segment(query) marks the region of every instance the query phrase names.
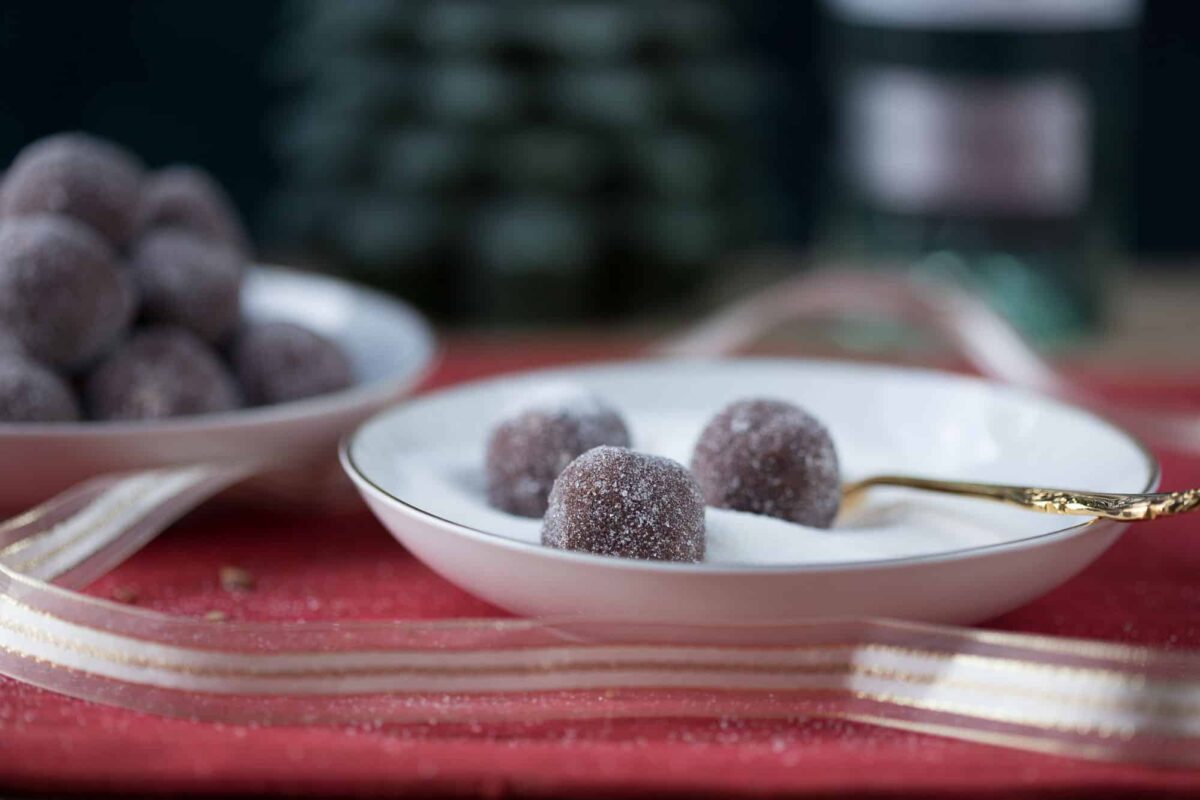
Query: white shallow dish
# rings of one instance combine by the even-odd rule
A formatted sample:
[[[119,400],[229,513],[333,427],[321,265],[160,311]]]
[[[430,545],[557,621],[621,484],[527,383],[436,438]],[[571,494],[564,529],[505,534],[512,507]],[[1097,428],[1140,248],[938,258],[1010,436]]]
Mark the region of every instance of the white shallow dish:
[[[265,458],[286,467],[283,472],[250,481],[241,490],[243,498],[270,493],[277,499],[322,489],[338,439],[369,415],[402,396],[428,371],[436,351],[432,331],[421,315],[405,303],[337,279],[275,267],[257,267],[249,273],[243,292],[244,313],[251,320],[278,320],[298,322],[337,341],[350,356],[358,382],[349,389],[308,400],[218,414],[140,423],[0,424],[0,508],[8,512],[26,509],[73,485],[98,474],[158,466],[207,462],[235,462]]]
[[[789,563],[658,563],[566,552],[508,538],[478,526],[485,513],[448,500],[397,465],[419,452],[482,453],[487,431],[500,411],[548,382],[576,384],[599,393],[622,411],[631,427],[635,446],[663,452],[661,430],[677,431],[665,454],[687,459],[681,448],[724,403],[748,396],[778,397],[802,404],[827,423],[835,439],[846,477],[890,473],[1116,492],[1143,492],[1157,487],[1158,465],[1134,438],[1089,413],[1019,390],[945,373],[843,363],[789,360],[731,360],[696,362],[650,361],[524,374],[435,393],[383,412],[364,424],[342,444],[342,463],[372,510],[400,542],[439,574],[483,599],[524,616],[689,625],[784,623],[816,618],[885,617],[964,625],[982,621],[1024,604],[1073,576],[1113,543],[1124,526],[1111,522],[1039,514],[986,502],[886,490],[873,493],[864,513],[887,516],[890,508],[907,508],[900,522],[863,535],[861,547],[845,537],[845,558],[804,558],[804,548],[788,551]],[[797,535],[854,537],[862,531],[801,532]],[[908,548],[895,551],[889,530]]]

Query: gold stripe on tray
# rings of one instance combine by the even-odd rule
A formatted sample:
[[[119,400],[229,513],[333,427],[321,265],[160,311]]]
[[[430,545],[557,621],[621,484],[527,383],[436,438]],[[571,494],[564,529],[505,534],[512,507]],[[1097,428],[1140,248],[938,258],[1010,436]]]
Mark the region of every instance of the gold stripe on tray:
[[[202,666],[179,660],[156,659],[116,652],[48,634],[38,629],[0,618],[0,626],[26,638],[109,663],[183,674],[221,678],[248,678],[275,681],[315,678],[446,676],[459,677],[532,676],[590,673],[632,673],[768,675],[782,677],[811,676],[840,677],[855,676],[930,687],[971,690],[1015,697],[1052,701],[1068,706],[1121,711],[1179,719],[1200,716],[1200,705],[1162,699],[1151,702],[1130,698],[1107,700],[1046,690],[1036,686],[1018,686],[957,679],[856,663],[852,658],[865,649],[880,649],[878,645],[844,646],[847,658],[831,664],[746,663],[719,661],[681,663],[659,659],[587,660],[594,649],[603,651],[605,646],[581,646],[571,653],[585,658],[538,663],[536,650],[525,653],[534,657],[522,664],[495,666],[459,666],[452,663],[455,656],[474,655],[490,651],[454,651],[446,653],[446,662],[428,666],[355,667],[272,670]],[[907,648],[882,648],[890,652],[896,650],[917,658],[946,659],[951,654]],[[1193,693],[1200,691],[1200,683],[1174,682],[1174,687],[1160,681],[1160,688],[1172,688]],[[798,646],[793,651],[829,650],[823,646]],[[25,656],[28,652],[9,649]]]
[[[975,718],[1040,730],[1061,732],[1084,736],[1128,738],[1153,729],[1153,725],[1120,725],[1099,723],[1079,724],[1048,721],[976,704],[958,703],[900,694],[849,689],[844,687],[744,688],[681,686],[664,683],[647,683],[639,686],[622,685],[617,688],[624,692],[652,692],[682,690],[693,692],[779,696],[805,695],[822,698],[845,698],[957,716]],[[456,689],[452,692],[424,690],[366,692],[356,696],[379,694],[390,696],[436,696],[443,700],[448,693],[457,696],[548,694],[566,694],[571,692],[603,690],[600,686],[549,689],[530,688],[513,690],[477,689]],[[77,673],[84,671],[21,650],[6,644],[0,644],[0,651],[51,667]],[[546,708],[545,719],[557,719],[554,708]],[[935,686],[948,684],[935,680],[929,684]],[[102,676],[105,680],[124,681],[108,676]],[[835,676],[848,674],[840,672],[826,673]],[[735,669],[727,672],[738,674],[744,671]],[[707,671],[718,672],[727,670],[713,669]],[[607,716],[602,710],[597,716]]]

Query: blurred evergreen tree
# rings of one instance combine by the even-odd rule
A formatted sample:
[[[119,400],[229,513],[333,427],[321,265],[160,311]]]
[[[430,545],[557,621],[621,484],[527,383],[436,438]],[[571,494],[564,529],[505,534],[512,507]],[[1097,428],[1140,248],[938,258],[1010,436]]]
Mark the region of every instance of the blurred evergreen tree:
[[[765,185],[750,122],[762,90],[761,76],[743,43],[736,4],[711,0],[384,0],[293,0],[285,5],[282,37],[272,64],[291,99],[275,122],[275,141],[284,179],[272,210],[280,238],[347,270],[352,276],[409,297],[437,313],[460,319],[534,320],[591,317],[640,309],[689,294],[721,255],[753,238]]]

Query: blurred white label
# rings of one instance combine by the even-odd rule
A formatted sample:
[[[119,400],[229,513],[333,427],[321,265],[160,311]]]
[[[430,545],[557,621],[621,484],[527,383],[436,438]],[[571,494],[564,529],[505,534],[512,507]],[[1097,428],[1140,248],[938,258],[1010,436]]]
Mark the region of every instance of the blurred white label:
[[[850,84],[842,121],[849,177],[871,201],[898,211],[921,212],[1063,215],[1076,212],[1085,204],[1090,186],[1091,116],[1087,98],[1079,84],[1067,76],[1051,75],[1016,80],[986,79],[948,79],[906,69],[885,68],[861,73]]]
[[[826,5],[840,18],[864,24],[922,28],[1035,30],[1044,29],[1101,29],[1128,25],[1140,18],[1143,0],[827,0]]]

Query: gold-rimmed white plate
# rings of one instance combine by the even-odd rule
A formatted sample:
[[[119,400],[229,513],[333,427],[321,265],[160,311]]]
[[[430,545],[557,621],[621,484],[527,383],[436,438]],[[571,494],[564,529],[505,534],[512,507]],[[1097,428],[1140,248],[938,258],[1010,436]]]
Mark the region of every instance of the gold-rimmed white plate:
[[[1121,533],[1120,523],[1044,515],[979,501],[880,490],[847,526],[827,532],[802,531],[759,558],[692,564],[645,562],[555,550],[513,535],[467,495],[478,490],[484,440],[499,411],[546,382],[576,384],[601,394],[628,418],[636,446],[685,460],[690,440],[724,403],[746,396],[780,397],[804,405],[827,423],[835,439],[847,479],[888,473],[1117,492],[1144,492],[1157,486],[1158,465],[1135,439],[1090,413],[1024,391],[946,373],[836,362],[748,359],[715,361],[648,361],[533,373],[486,381],[428,395],[379,414],[360,427],[343,445],[342,463],[377,516],[401,543],[436,571],[479,597],[522,615],[667,623],[755,625],[827,617],[888,617],[948,623],[974,623],[1010,610],[1062,583],[1103,552]],[[439,490],[412,461],[423,453],[435,454],[429,464],[453,462],[450,471],[464,482],[459,493]]]

